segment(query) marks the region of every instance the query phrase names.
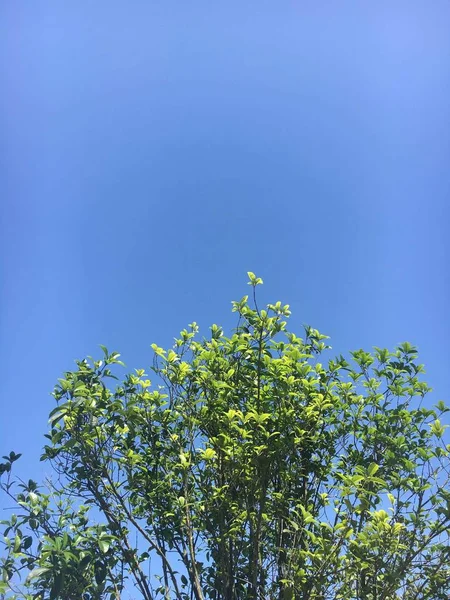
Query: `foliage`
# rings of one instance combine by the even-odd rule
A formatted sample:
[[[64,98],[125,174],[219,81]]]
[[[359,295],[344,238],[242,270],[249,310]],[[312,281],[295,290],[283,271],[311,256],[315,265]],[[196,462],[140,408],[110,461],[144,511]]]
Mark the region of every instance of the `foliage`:
[[[221,328],[213,324],[209,339],[198,340],[196,323],[183,330],[171,349],[165,350],[155,345],[153,370],[158,384],[153,387],[143,369],[129,375],[112,391],[107,385],[120,356],[103,348],[103,361],[79,360],[76,371],[65,374],[53,392],[58,406],[50,413],[50,429],[42,460],[51,462],[57,477],[45,492],[34,482],[13,481],[10,468],[20,455],[11,453],[0,466],[3,491],[17,502],[18,513],[5,522],[3,570],[0,594],[30,600],[120,599],[133,583],[140,598],[219,600],[275,598],[282,600],[337,600],[448,599],[450,591],[450,534],[449,447],[443,442],[444,428],[439,417],[448,410],[442,401],[431,410],[421,404],[429,388],[420,378],[423,368],[417,361],[416,348],[405,342],[393,352],[376,347],[373,353],[353,351],[351,364],[341,356],[324,363],[319,359],[327,348],[324,335],[307,326],[303,338],[287,331],[289,307],[277,302],[260,311],[254,290],[262,281],[249,272],[253,298],[232,303],[239,320],[232,337],[226,337]]]

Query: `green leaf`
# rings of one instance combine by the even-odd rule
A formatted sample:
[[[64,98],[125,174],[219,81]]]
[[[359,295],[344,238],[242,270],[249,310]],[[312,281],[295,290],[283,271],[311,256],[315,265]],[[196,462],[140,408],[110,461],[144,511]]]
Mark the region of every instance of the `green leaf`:
[[[206,460],[213,460],[216,455],[216,454],[215,450],[211,448],[208,448],[202,451],[202,457]]]
[[[68,408],[65,406],[61,406],[56,408],[50,413],[48,422],[50,423],[52,427],[64,416],[68,413],[67,412]]]
[[[368,476],[371,477],[377,473],[379,469],[380,468],[378,464],[374,463],[371,463],[368,468],[367,471]]]
[[[39,578],[43,575],[50,572],[50,569],[47,567],[38,567],[34,569],[27,575],[26,582],[30,582],[34,579],[38,579]]]
[[[23,540],[23,549],[26,550],[30,548],[32,544],[33,540],[34,539],[30,536],[26,536]]]
[[[248,284],[254,286],[260,285],[263,284],[263,280],[255,275],[254,273],[249,271],[247,274],[249,278],[249,280]]]
[[[430,425],[432,433],[433,433],[436,437],[441,438],[443,435],[447,426],[443,426],[438,418]]]
[[[103,554],[107,553],[110,547],[110,542],[107,540],[101,538],[98,540],[98,544],[99,548]]]

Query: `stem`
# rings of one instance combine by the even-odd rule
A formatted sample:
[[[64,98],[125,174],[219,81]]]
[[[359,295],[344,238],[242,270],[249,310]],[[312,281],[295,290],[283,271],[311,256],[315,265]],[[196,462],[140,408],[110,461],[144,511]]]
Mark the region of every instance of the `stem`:
[[[200,582],[196,563],[195,550],[193,536],[193,531],[190,516],[188,497],[187,475],[185,475],[184,481],[185,503],[185,509],[187,533],[188,541],[189,555],[191,563],[191,568],[194,592],[197,600],[204,600]]]

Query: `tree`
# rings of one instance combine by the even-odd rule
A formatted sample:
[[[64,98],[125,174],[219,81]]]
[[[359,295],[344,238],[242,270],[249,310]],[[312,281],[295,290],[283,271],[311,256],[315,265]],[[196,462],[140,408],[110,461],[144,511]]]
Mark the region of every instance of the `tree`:
[[[445,445],[440,415],[449,410],[441,400],[433,409],[421,405],[430,388],[420,380],[423,370],[414,347],[404,342],[393,353],[381,348],[353,351],[351,364],[341,356],[322,363],[326,336],[307,326],[303,338],[287,331],[288,306],[278,302],[259,309],[255,291],[261,280],[249,272],[252,298],[232,303],[239,322],[229,338],[214,324],[208,339],[198,340],[196,323],[183,330],[171,349],[165,350],[153,344],[156,385],[152,385],[143,369],[134,371],[112,390],[107,385],[120,358],[103,347],[103,360],[82,360],[58,382],[54,392],[57,405],[50,415],[50,430],[41,460],[50,461],[56,476],[44,490],[33,481],[26,482],[11,478],[12,465],[19,456],[13,452],[0,465],[2,490],[17,503],[18,513],[5,522],[1,592],[8,598],[51,600],[124,598],[133,584],[140,599],[225,600],[275,598],[282,600],[402,600],[448,599],[450,591],[450,531],[449,446]]]

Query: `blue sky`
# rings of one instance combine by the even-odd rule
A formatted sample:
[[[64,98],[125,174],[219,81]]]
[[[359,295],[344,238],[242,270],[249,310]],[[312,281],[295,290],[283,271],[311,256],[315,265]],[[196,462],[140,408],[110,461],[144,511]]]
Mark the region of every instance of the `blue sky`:
[[[449,0],[357,2],[225,2],[137,1],[55,2],[3,2],[0,8],[0,194],[1,199],[0,392],[0,455],[13,450],[24,453],[19,472],[37,478],[42,468],[38,461],[53,401],[49,394],[61,372],[72,368],[74,358],[100,354],[99,343],[121,352],[130,370],[151,364],[150,344],[170,345],[173,337],[193,319],[205,330],[213,322],[232,328],[231,301],[247,293],[247,270],[264,278],[261,300],[287,302],[292,308],[291,328],[298,331],[305,322],[329,335],[336,353],[374,345],[390,347],[406,339],[418,345],[434,393],[430,400],[447,399],[449,358],[450,88],[450,6]]]

